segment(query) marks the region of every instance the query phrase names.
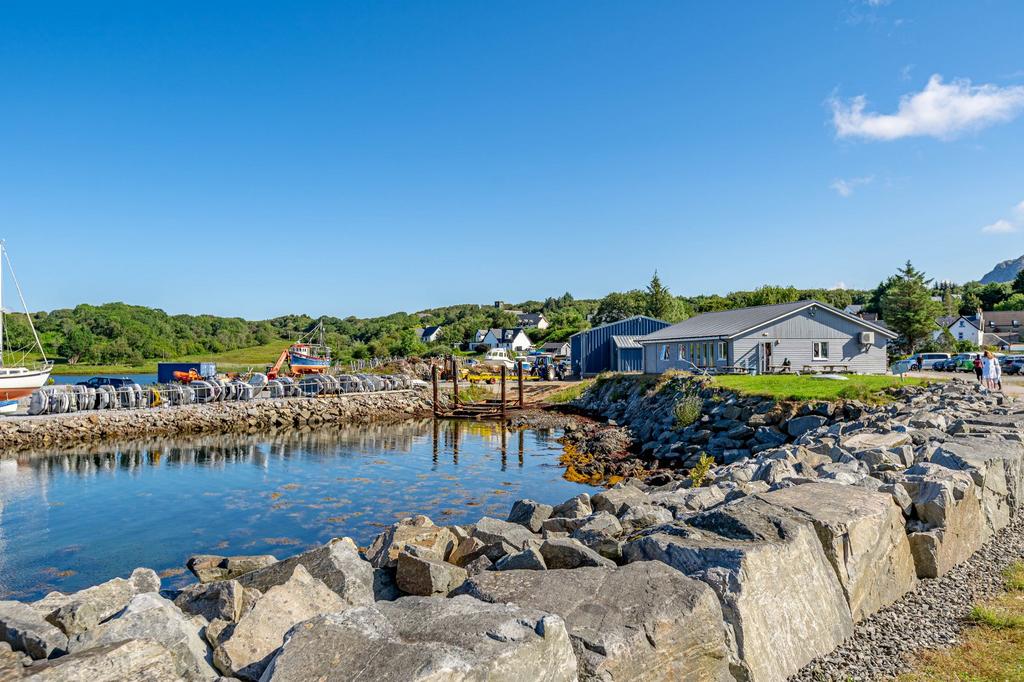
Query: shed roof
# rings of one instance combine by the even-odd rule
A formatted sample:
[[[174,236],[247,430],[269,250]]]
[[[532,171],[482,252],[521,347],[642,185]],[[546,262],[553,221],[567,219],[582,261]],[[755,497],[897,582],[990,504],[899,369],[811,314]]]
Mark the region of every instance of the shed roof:
[[[573,334],[570,338],[581,335],[586,334],[595,330],[639,319],[644,319],[663,324],[669,324],[662,320],[644,315],[635,315],[630,317],[615,321],[602,324]]]
[[[642,349],[642,345],[636,340],[644,337],[635,335],[612,335],[611,340],[614,346],[620,349]]]
[[[641,338],[643,342],[673,339],[702,338],[731,338],[808,308],[816,306],[891,338],[897,336],[885,327],[867,321],[815,300],[803,300],[797,302],[736,309],[702,314],[653,333]]]

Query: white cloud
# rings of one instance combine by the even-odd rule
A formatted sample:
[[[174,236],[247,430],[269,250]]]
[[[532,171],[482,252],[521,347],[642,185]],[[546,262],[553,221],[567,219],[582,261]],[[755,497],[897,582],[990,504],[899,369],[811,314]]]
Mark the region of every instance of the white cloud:
[[[1024,222],[1024,201],[1022,201],[1014,208],[1014,212],[1017,217],[1020,221]]]
[[[911,80],[912,73],[914,66],[913,64],[907,64],[902,67],[900,71],[900,80],[907,81]]]
[[[1019,226],[1005,219],[1000,219],[995,222],[981,228],[981,232],[987,234],[1001,234],[1012,233],[1018,231]]]
[[[874,181],[874,176],[866,176],[848,179],[844,179],[840,178],[835,180],[829,185],[831,189],[835,190],[840,196],[846,198],[852,195],[856,187],[866,185]]]
[[[959,79],[944,84],[941,76],[935,73],[921,92],[905,95],[901,98],[896,114],[882,114],[866,111],[867,99],[863,94],[845,102],[834,96],[830,101],[836,133],[840,137],[856,137],[877,140],[892,140],[913,136],[928,136],[947,139],[967,130],[979,129],[995,123],[1011,120],[1024,109],[1024,86],[1001,87],[990,84],[974,86],[968,79]]]
[[[844,281],[837,281],[834,285],[830,287],[830,290],[844,290],[848,288]]]
[[[866,4],[867,4],[873,7],[877,7],[889,4],[892,0],[866,0]]]

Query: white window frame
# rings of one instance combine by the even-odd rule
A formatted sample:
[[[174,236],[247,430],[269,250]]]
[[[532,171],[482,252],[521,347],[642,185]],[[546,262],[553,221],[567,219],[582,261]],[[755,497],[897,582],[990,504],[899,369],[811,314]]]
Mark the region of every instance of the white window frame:
[[[727,353],[726,342],[720,340],[717,344],[717,359],[723,361],[727,361]]]
[[[686,361],[687,359],[685,351],[686,345],[683,343],[678,344],[677,359],[680,361]]]
[[[660,355],[663,361],[671,361],[671,354],[670,352],[671,344],[662,344],[662,351]]]
[[[828,341],[812,341],[812,360],[817,361],[824,361],[829,359],[829,354]]]

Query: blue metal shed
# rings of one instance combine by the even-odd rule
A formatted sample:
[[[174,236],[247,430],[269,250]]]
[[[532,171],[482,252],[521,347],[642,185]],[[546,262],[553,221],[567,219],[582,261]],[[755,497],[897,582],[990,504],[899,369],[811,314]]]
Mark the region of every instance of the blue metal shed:
[[[617,372],[643,372],[643,347],[635,340],[641,337],[630,335],[616,335],[611,337],[612,348],[611,353],[611,370]]]
[[[613,369],[613,351],[612,336],[644,336],[669,326],[668,322],[645,316],[634,316],[623,320],[602,325],[578,333],[570,337],[572,370],[573,374],[578,377],[592,376]]]

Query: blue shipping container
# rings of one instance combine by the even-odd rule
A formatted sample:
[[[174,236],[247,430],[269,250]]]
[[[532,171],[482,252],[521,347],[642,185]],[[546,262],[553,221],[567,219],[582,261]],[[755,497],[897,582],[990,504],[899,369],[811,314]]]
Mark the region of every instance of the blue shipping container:
[[[158,364],[157,383],[170,383],[174,381],[173,373],[177,371],[184,372],[188,372],[193,369],[204,378],[210,378],[215,376],[217,372],[215,363],[207,362],[178,362],[176,363],[164,362]]]

